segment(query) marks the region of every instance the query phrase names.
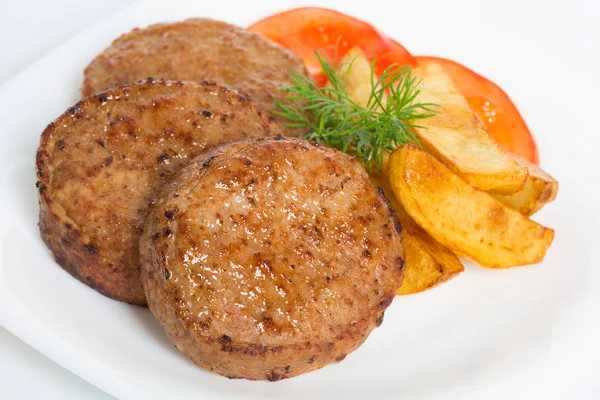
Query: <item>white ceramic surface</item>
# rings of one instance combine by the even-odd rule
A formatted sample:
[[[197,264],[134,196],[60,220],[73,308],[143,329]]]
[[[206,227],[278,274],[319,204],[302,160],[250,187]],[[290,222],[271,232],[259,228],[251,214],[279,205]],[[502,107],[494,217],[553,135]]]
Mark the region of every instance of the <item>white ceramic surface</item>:
[[[292,2],[280,1],[272,5],[256,6],[252,3],[173,1],[137,4],[68,41],[0,89],[0,189],[0,324],[52,359],[115,397],[136,399],[193,398],[313,398],[317,397],[374,398],[565,398],[597,398],[600,394],[597,360],[600,356],[600,277],[596,268],[600,263],[599,241],[598,180],[592,161],[599,145],[595,116],[599,86],[592,66],[561,57],[562,53],[536,45],[534,34],[530,38],[513,34],[502,18],[482,24],[477,16],[481,10],[452,7],[438,0],[403,3],[401,13],[424,18],[401,19],[381,2],[321,2],[325,5],[366,19],[416,53],[454,57],[499,82],[516,100],[537,138],[544,167],[562,182],[558,200],[534,218],[556,230],[556,239],[543,264],[504,271],[487,270],[470,264],[461,276],[440,288],[415,296],[396,298],[384,321],[363,346],[343,362],[300,377],[275,383],[229,380],[195,367],[172,346],[148,311],[109,300],[76,281],[55,264],[37,233],[37,200],[33,162],[39,134],[47,124],[78,99],[82,70],[91,58],[119,34],[139,25],[203,15],[245,25],[267,14],[289,7]]]

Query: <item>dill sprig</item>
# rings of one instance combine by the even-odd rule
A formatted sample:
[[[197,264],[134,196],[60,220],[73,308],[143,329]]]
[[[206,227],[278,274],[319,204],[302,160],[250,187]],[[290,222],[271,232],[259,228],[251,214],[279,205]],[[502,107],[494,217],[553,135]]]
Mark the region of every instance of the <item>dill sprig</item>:
[[[355,156],[362,161],[366,168],[371,172],[373,164],[381,172],[384,155],[405,144],[412,143],[421,146],[419,141],[410,128],[421,127],[415,124],[416,121],[436,115],[437,104],[414,102],[421,91],[421,81],[413,77],[411,68],[393,65],[387,68],[377,79],[374,72],[375,60],[371,61],[371,90],[366,106],[359,105],[348,95],[345,84],[354,60],[350,62],[347,68],[336,69],[326,56],[315,51],[323,71],[330,85],[326,87],[318,87],[310,78],[295,72],[290,73],[293,86],[281,90],[287,93],[288,104],[277,103],[279,110],[275,112],[286,120],[286,125],[295,128],[309,128],[311,132],[306,135],[307,139],[323,143]]]

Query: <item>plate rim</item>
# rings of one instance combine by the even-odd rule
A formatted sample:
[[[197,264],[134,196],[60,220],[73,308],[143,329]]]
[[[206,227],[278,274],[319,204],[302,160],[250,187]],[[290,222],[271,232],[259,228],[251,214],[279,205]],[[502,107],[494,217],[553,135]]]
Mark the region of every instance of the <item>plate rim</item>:
[[[51,346],[43,345],[49,340],[36,337],[35,333],[39,320],[13,295],[5,284],[4,280],[0,278],[0,296],[1,302],[0,311],[7,308],[9,312],[0,312],[0,324],[38,351],[73,373],[105,392],[118,398],[135,397],[131,390],[127,390],[128,383],[124,381],[117,385],[119,378],[112,373],[110,369],[98,362],[93,358],[82,352],[68,342],[51,332]],[[79,37],[99,29],[121,15],[129,13],[131,9],[135,9],[145,2],[139,0],[82,30],[74,36],[53,49],[15,76],[0,86],[0,99],[9,88],[11,84],[46,62],[56,52],[62,48],[67,47]],[[57,349],[70,348],[69,356],[63,351]],[[215,398],[212,393],[206,392],[207,398]],[[97,374],[99,370],[104,370],[104,375]],[[27,319],[21,317],[27,315]],[[89,365],[95,365],[91,369]]]

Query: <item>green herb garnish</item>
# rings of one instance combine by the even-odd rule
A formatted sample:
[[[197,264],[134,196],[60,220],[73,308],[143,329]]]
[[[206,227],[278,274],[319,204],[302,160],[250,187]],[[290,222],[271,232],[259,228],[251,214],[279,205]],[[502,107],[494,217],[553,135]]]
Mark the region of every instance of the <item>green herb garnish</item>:
[[[374,164],[381,172],[384,153],[388,153],[407,143],[420,144],[411,128],[420,127],[415,121],[436,115],[437,104],[427,103],[414,103],[421,90],[421,81],[413,77],[411,68],[392,65],[386,69],[380,77],[376,79],[374,71],[375,59],[371,63],[371,93],[365,106],[358,104],[350,98],[345,87],[345,83],[353,62],[352,60],[343,74],[344,67],[336,70],[326,57],[315,51],[324,73],[331,86],[319,87],[309,78],[294,72],[290,75],[294,86],[281,90],[286,92],[290,104],[276,103],[279,109],[276,113],[286,119],[286,125],[296,128],[308,128],[312,131],[305,138],[331,146],[360,159],[370,172]]]

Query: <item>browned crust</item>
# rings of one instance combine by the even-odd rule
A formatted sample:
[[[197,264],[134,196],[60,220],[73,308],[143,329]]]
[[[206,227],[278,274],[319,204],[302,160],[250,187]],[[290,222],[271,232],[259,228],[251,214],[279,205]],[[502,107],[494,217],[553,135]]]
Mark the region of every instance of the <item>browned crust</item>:
[[[39,194],[39,226],[41,237],[53,254],[57,263],[74,277],[106,296],[114,299],[141,306],[147,305],[143,289],[139,282],[139,271],[131,268],[117,268],[112,262],[109,249],[93,244],[93,239],[85,235],[79,226],[67,216],[63,208],[53,202],[48,193],[49,180],[51,175],[48,166],[49,154],[45,149],[52,132],[56,126],[63,123],[68,118],[69,110],[47,127],[42,134],[40,145],[36,157],[37,180],[36,184]],[[95,97],[79,102],[70,109],[85,107],[86,102],[97,101]]]
[[[218,88],[220,95],[230,104],[250,108],[262,120],[264,131],[279,132],[279,128],[251,102],[246,97],[210,82],[187,82],[150,79],[133,84],[112,89],[80,101],[47,126],[42,135],[36,157],[37,180],[36,184],[39,194],[39,226],[41,237],[53,254],[57,263],[77,279],[108,297],[136,305],[147,306],[145,294],[139,276],[139,263],[120,267],[112,254],[112,249],[97,243],[96,238],[86,235],[80,226],[69,217],[62,205],[53,200],[50,191],[52,175],[51,158],[49,152],[53,151],[49,143],[57,127],[69,124],[73,118],[80,118],[88,107],[98,103],[102,104],[107,101],[120,101],[127,98],[132,90],[150,90],[154,87],[162,86],[185,87],[197,87],[207,91],[212,91]]]
[[[401,245],[393,250],[400,256],[395,261],[394,271],[397,285],[386,291],[380,292],[375,306],[359,320],[347,325],[343,332],[330,341],[322,342],[315,340],[297,344],[274,346],[239,342],[226,335],[218,337],[207,336],[189,314],[187,307],[177,294],[166,287],[165,273],[168,269],[166,253],[173,244],[172,233],[177,230],[177,219],[170,210],[163,210],[167,201],[184,195],[179,182],[194,176],[201,176],[209,165],[217,165],[219,156],[233,148],[232,152],[242,152],[245,146],[250,146],[259,142],[284,140],[303,142],[297,139],[278,137],[257,139],[220,146],[201,155],[178,174],[170,185],[166,185],[151,207],[146,222],[144,233],[140,239],[142,278],[150,309],[176,347],[204,369],[232,378],[275,381],[296,376],[341,361],[364,342],[372,330],[382,324],[385,310],[391,304],[402,281],[404,269],[404,254]],[[392,226],[387,236],[391,241],[398,239],[401,244],[401,226],[389,201],[378,191]],[[344,153],[339,156],[347,157]]]
[[[112,262],[109,251],[102,247],[97,247],[91,244],[92,239],[83,234],[80,228],[64,214],[60,207],[56,207],[45,192],[45,186],[40,179],[38,189],[40,194],[39,203],[40,208],[39,217],[39,227],[42,239],[54,255],[56,262],[74,277],[101,293],[111,298],[140,306],[147,306],[143,289],[139,283],[139,271],[131,268],[117,268]],[[37,159],[38,172],[44,173],[44,160],[47,155],[45,151],[39,151]]]
[[[145,40],[146,36],[156,33],[165,36],[172,32],[176,32],[186,26],[196,26],[201,27],[205,25],[211,28],[215,35],[219,35],[228,30],[231,35],[236,35],[254,44],[256,48],[251,50],[261,52],[278,51],[290,68],[306,76],[310,75],[308,69],[300,57],[293,52],[259,34],[225,22],[206,18],[190,18],[182,21],[170,23],[159,23],[150,25],[144,28],[135,28],[129,32],[120,35],[106,49],[96,56],[84,70],[84,78],[81,90],[83,98],[89,97],[101,91],[107,90],[112,86],[120,86],[145,77],[129,77],[130,81],[123,81],[124,77],[110,77],[115,81],[116,85],[103,86],[97,79],[98,71],[107,66],[115,65],[114,73],[127,72],[134,75],[137,71],[119,71],[118,67],[122,67],[122,56],[113,54],[117,50],[123,45],[128,45],[125,51],[131,51],[137,41]],[[152,76],[156,79],[193,80],[189,77],[171,76]],[[159,56],[160,53],[155,54],[152,49],[144,49],[145,56]],[[180,74],[175,64],[171,74],[176,75]],[[276,93],[265,93],[274,99],[278,97]],[[224,85],[229,86],[229,82],[217,82]],[[240,66],[240,73],[244,73],[242,64]],[[229,42],[232,38],[226,38]],[[201,65],[198,70],[202,71]],[[211,60],[217,63],[218,60]]]
[[[276,111],[276,100],[286,103],[285,94],[277,90],[291,85],[290,70],[309,77],[308,71],[301,58],[291,51],[257,33],[220,21],[204,18],[193,18],[178,22],[154,24],[144,28],[137,28],[117,38],[85,68],[81,95],[86,97],[109,88],[126,84],[151,76],[155,78],[194,81],[209,80],[244,93],[262,109],[268,112]],[[279,122],[285,133],[300,137],[306,133],[305,129],[292,129]]]
[[[184,323],[177,306],[177,300],[170,297],[158,285],[159,280],[151,277],[155,272],[149,272],[144,282],[147,295],[150,300],[149,307],[174,345],[197,365],[207,370],[232,378],[277,381],[320,369],[330,364],[343,361],[346,356],[363,344],[372,330],[382,324],[385,310],[391,303],[395,293],[388,293],[384,295],[379,307],[347,330],[345,334],[338,336],[335,341],[326,343],[315,343],[308,341],[301,345],[267,346],[232,342],[230,338],[224,337],[219,338],[200,336],[197,329]],[[403,269],[403,262],[398,265]]]

